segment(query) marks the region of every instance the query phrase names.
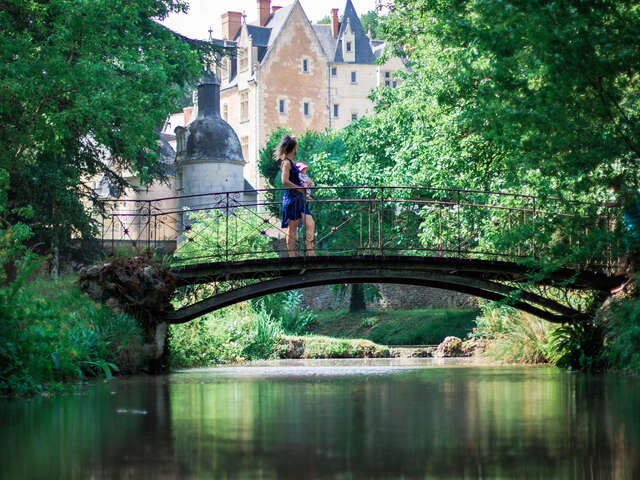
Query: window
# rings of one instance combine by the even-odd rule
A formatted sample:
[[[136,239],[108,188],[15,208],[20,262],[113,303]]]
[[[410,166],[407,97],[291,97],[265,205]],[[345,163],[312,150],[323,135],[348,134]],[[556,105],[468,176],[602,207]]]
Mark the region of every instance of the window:
[[[393,88],[396,88],[398,84],[397,81],[393,81],[393,85],[392,83]]]
[[[356,83],[357,81],[357,72],[351,72],[351,83]]]
[[[240,48],[238,52],[239,72],[243,72],[248,70],[248,52],[246,48]]]
[[[390,78],[390,72],[388,71],[386,72],[385,73],[385,78],[388,79]]]
[[[309,73],[309,63],[307,59],[303,59],[302,64],[302,71],[305,73]]]
[[[351,52],[352,50],[352,42],[346,42],[346,50],[347,52]]]
[[[351,116],[351,120],[352,122],[357,120],[358,116],[357,113],[352,113]]]
[[[279,113],[281,114],[285,114],[286,112],[286,104],[285,100],[281,99],[280,101],[279,99]]]
[[[310,104],[307,102],[306,101],[303,105],[303,109],[305,117],[306,116],[310,116]]]
[[[249,110],[248,91],[246,91],[241,93],[241,122],[245,122],[249,120]]]
[[[331,70],[331,75],[332,77],[336,77],[337,75],[337,69],[336,67],[332,67]]]
[[[388,80],[385,81],[385,86],[389,87],[391,84],[392,83]]]
[[[225,56],[220,63],[220,70],[221,74],[220,76],[223,82],[224,81],[228,81],[229,77],[229,59]]]
[[[249,151],[249,136],[245,136],[241,138],[241,145],[243,157],[246,161],[247,160]]]
[[[338,104],[334,104],[333,107],[333,115],[335,118],[339,117],[339,106]]]
[[[223,119],[228,122],[228,106],[229,105],[225,104],[223,106]]]

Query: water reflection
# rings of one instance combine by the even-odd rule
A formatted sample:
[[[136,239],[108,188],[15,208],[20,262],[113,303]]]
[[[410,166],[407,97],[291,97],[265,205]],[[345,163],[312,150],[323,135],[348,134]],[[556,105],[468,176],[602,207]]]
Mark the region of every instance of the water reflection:
[[[478,366],[437,366],[424,362],[369,361],[365,362],[343,362],[337,367],[327,362],[280,364],[183,372],[160,378],[133,378],[98,384],[84,395],[28,402],[19,401],[0,403],[1,451],[7,454],[0,467],[3,478],[448,478],[638,478],[640,474],[640,428],[640,381],[621,377],[592,377],[562,372],[553,368]]]

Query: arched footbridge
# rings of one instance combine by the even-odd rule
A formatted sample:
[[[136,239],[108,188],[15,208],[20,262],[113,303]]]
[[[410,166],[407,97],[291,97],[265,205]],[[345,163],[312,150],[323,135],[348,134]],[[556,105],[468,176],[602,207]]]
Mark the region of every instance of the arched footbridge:
[[[111,200],[105,203],[107,209],[102,228],[105,247],[165,248],[175,244],[172,270],[181,288],[198,293],[187,297],[194,299],[166,317],[172,323],[183,323],[232,304],[283,291],[322,285],[358,283],[388,283],[417,285],[454,291],[490,300],[506,302],[516,308],[552,322],[573,322],[587,319],[615,287],[627,280],[620,270],[622,252],[620,212],[616,207],[510,193],[406,187],[334,187],[316,188],[307,204],[314,217],[315,229],[308,223],[298,230],[295,257],[287,250],[279,217],[281,190],[229,192],[135,201]]]

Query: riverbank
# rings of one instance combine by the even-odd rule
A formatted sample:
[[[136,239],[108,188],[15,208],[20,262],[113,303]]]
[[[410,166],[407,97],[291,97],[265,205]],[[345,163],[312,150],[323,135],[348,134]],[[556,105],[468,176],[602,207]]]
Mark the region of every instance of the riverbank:
[[[61,391],[67,385],[90,377],[103,376],[109,377],[115,373],[132,374],[142,372],[145,366],[142,330],[134,319],[124,314],[117,314],[90,299],[78,288],[75,277],[69,276],[56,281],[40,280],[29,282],[17,281],[0,289],[0,396],[16,396]]]
[[[309,332],[314,334],[344,338],[359,338],[385,345],[438,345],[446,336],[454,336],[465,339],[475,326],[476,317],[481,313],[479,309],[464,310],[458,309],[419,309],[415,310],[378,311],[354,313],[343,311],[329,311],[315,312],[314,320],[309,327]]]
[[[192,368],[254,360],[286,358],[308,359],[464,356],[483,352],[487,360],[513,364],[551,363],[560,367],[596,371],[613,370],[635,375],[640,374],[640,300],[633,294],[612,299],[592,323],[560,327],[507,307],[484,305],[481,311],[457,311],[427,310],[350,314],[342,312],[311,312],[300,307],[294,292],[289,292],[287,299],[273,298],[236,305],[185,324],[171,327],[168,340],[170,368]],[[87,378],[144,372],[148,364],[143,329],[128,315],[117,314],[90,299],[77,288],[75,276],[55,281],[16,282],[0,289],[0,396],[30,395],[58,391]],[[457,335],[461,344],[446,354],[436,354],[435,347],[421,347],[410,351],[396,348],[392,345],[439,344],[444,335]]]

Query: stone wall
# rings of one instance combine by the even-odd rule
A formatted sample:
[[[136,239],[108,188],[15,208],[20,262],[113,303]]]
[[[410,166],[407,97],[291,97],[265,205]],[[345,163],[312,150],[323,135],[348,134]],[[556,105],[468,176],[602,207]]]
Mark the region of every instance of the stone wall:
[[[391,284],[376,284],[379,292],[379,298],[367,303],[367,307],[373,310],[407,310],[423,308],[473,308],[477,306],[477,299],[460,293],[438,289],[418,286]],[[303,296],[302,304],[313,310],[338,309],[348,309],[351,285],[349,285],[344,296],[337,295],[335,289],[330,286],[323,286],[301,289]]]

